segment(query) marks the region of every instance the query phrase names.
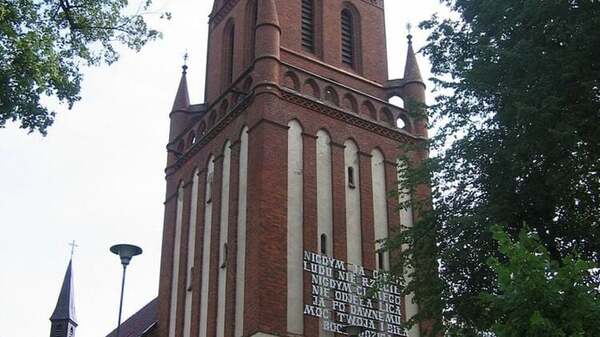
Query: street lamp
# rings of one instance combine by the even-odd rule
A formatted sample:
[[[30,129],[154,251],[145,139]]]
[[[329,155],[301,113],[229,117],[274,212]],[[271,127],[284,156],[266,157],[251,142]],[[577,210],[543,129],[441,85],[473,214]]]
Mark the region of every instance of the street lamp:
[[[342,328],[342,332],[346,333],[351,337],[358,337],[364,330],[364,328],[360,326],[354,325],[347,325]]]
[[[119,337],[121,323],[123,302],[125,283],[126,269],[130,262],[133,257],[139,255],[143,252],[141,248],[134,245],[126,244],[119,244],[111,247],[110,250],[113,254],[119,255],[123,269],[120,300],[119,310],[118,323],[116,331],[116,337]]]

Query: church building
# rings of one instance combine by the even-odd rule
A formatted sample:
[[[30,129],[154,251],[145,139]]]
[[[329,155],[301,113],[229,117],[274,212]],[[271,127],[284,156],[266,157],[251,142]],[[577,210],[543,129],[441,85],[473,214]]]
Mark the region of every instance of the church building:
[[[410,209],[398,210],[399,204],[411,196],[388,197],[398,184],[398,158],[403,155],[401,145],[427,141],[427,120],[389,102],[391,97],[400,97],[406,102],[425,103],[425,88],[409,36],[405,76],[400,79],[388,79],[384,7],[384,0],[215,0],[210,14],[205,102],[197,105],[189,101],[185,66],[170,116],[161,273],[155,327],[150,335],[161,337],[261,337],[282,336],[331,337],[345,334],[349,327],[360,327],[362,337],[420,336],[420,326],[405,332],[399,325],[419,311],[411,296],[403,296],[393,282],[380,288],[375,297],[366,296],[390,266],[390,254],[379,251],[379,242],[402,225],[411,226],[414,216]],[[417,161],[427,154],[411,154]]]

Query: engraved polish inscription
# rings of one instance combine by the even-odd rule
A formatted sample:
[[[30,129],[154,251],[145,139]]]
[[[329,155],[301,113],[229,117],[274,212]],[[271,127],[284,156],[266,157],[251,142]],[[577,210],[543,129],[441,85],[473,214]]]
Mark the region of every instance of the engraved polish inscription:
[[[406,332],[401,326],[403,320],[402,313],[403,300],[399,286],[384,272],[367,270],[360,266],[351,264],[334,258],[305,251],[303,258],[303,266],[304,272],[310,274],[311,286],[311,300],[304,305],[304,315],[320,318],[323,330],[342,334],[342,328],[348,325],[353,325],[365,328],[360,337],[383,337],[406,336]]]

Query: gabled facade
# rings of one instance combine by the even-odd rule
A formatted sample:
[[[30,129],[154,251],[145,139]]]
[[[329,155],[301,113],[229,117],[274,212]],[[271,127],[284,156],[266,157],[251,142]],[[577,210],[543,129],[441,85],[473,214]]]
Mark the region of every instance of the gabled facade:
[[[360,295],[391,265],[388,253],[378,251],[378,240],[385,239],[399,224],[410,226],[414,219],[410,209],[397,212],[399,201],[388,198],[388,192],[397,187],[397,160],[402,154],[400,145],[427,140],[426,121],[387,101],[396,95],[408,102],[425,103],[425,88],[409,38],[405,79],[388,79],[383,0],[216,0],[210,17],[205,103],[190,104],[185,67],[172,110],[166,174],[166,194],[157,332],[160,337],[333,336],[349,324],[365,327],[364,336],[420,335],[418,327],[408,332],[397,328],[401,321],[417,312],[418,306],[392,286],[381,293],[378,301],[366,302]],[[416,153],[411,155],[417,161],[427,154]]]

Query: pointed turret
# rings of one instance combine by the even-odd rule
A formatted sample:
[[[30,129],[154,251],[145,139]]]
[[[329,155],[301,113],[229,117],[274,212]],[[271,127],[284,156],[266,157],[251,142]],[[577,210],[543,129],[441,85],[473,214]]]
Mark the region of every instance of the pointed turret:
[[[171,122],[170,129],[169,142],[172,142],[187,126],[190,102],[187,80],[187,65],[184,65],[179,85],[170,115]]]
[[[173,106],[172,111],[173,112],[180,110],[187,110],[190,105],[189,93],[188,89],[187,80],[187,65],[185,65],[181,68],[183,69],[182,74],[179,85],[174,102]]]
[[[409,82],[412,81],[419,82],[423,83],[423,81],[419,66],[417,60],[416,55],[413,48],[412,40],[413,36],[409,34],[407,38],[408,38],[408,49],[406,62],[404,76],[405,81]]]
[[[402,90],[403,94],[403,98],[408,105],[408,107],[416,117],[415,118],[414,133],[419,136],[428,137],[428,133],[427,129],[428,125],[428,121],[425,108],[426,100],[426,86],[423,80],[417,60],[416,53],[414,52],[412,40],[413,37],[410,33],[407,37],[408,39],[408,49],[403,82],[404,82]]]
[[[75,333],[75,329],[78,325],[75,313],[73,281],[72,264],[72,259],[68,265],[63,282],[59,297],[54,311],[50,319],[52,324],[50,337],[73,337]]]
[[[256,39],[255,58],[256,56],[255,71],[257,79],[257,86],[266,85],[277,85],[279,77],[280,44],[281,38],[281,28],[279,22],[277,8],[274,0],[259,0],[257,10]]]

